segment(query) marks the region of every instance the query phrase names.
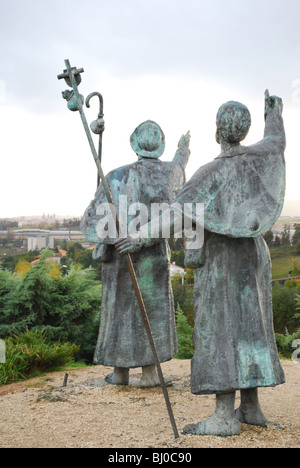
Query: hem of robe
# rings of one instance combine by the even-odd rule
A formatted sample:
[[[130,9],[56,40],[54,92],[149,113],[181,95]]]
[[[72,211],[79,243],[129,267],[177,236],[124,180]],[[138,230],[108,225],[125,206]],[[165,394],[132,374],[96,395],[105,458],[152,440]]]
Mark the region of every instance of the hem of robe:
[[[119,361],[119,362],[108,361],[101,359],[93,358],[93,363],[97,365],[102,365],[108,367],[132,368],[136,368],[143,367],[151,365],[155,365],[154,357],[153,360],[141,361],[139,363],[135,362],[123,362]],[[167,362],[171,360],[172,360],[173,356],[169,357],[159,359],[160,364],[161,363]],[[176,355],[177,351],[173,354]]]
[[[262,384],[264,383],[258,383],[255,385],[249,385],[233,387],[227,387],[215,389],[207,388],[206,390],[205,388],[198,390],[192,387],[191,389],[191,393],[195,395],[208,395],[215,394],[230,393],[232,392],[254,388],[265,388],[269,387],[273,388],[286,382],[284,378],[282,381],[270,383]]]

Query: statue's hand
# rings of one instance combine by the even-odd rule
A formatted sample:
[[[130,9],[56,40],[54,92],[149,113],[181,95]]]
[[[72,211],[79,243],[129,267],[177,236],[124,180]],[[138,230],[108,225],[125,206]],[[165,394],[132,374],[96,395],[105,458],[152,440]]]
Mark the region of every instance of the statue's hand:
[[[188,149],[189,145],[191,136],[190,135],[190,131],[189,131],[185,134],[187,135],[182,135],[182,137],[180,139],[178,143],[178,147],[180,148],[181,147],[187,147]]]
[[[114,243],[116,250],[122,255],[129,253],[132,253],[137,252],[144,246],[144,242],[139,238],[135,239],[128,237],[130,238],[122,239],[117,239]]]
[[[273,112],[278,114],[281,115],[283,110],[283,103],[281,98],[276,96],[269,96],[269,92],[267,89],[265,92],[265,117]]]

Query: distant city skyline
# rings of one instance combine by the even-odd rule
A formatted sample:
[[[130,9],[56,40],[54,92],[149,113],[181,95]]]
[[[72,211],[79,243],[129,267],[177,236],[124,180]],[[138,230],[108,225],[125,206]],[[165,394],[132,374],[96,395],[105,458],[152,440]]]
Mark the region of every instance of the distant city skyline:
[[[2,216],[0,208],[0,219],[17,219],[22,220],[22,218],[40,220],[44,219],[46,222],[48,218],[49,219],[63,220],[64,219],[80,219],[83,215],[83,213],[72,213],[74,214],[66,213],[67,214],[61,213],[46,213],[44,212],[40,214],[27,214],[8,216]],[[300,199],[298,200],[286,200],[280,217],[300,217]]]

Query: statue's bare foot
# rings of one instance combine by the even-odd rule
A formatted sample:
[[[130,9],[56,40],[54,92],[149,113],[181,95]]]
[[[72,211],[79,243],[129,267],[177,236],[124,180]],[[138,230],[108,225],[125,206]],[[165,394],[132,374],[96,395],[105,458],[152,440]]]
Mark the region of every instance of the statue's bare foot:
[[[128,385],[129,381],[129,369],[127,368],[120,368],[114,367],[114,372],[110,374],[105,377],[105,381],[110,384],[115,385]]]
[[[140,387],[145,388],[150,388],[160,386],[160,380],[158,375],[156,371],[156,367],[153,365],[149,365],[151,366],[144,366],[142,369],[142,376],[140,382]],[[166,386],[171,386],[172,382],[170,378],[166,377],[164,377],[164,379]]]
[[[189,434],[200,435],[204,436],[213,435],[223,437],[235,436],[240,434],[240,422],[235,416],[230,419],[221,419],[213,414],[210,418],[197,424],[191,424],[187,426],[183,429],[183,434]]]
[[[240,406],[236,411],[236,415],[241,423],[243,423],[251,425],[255,425],[265,427],[267,426],[267,420],[262,412],[259,404],[258,395],[258,388],[253,388],[251,389],[247,389],[241,390],[241,402]]]
[[[148,388],[157,387],[161,385],[160,381],[158,376],[155,377],[157,378],[147,379],[143,377],[142,377],[140,381],[140,387],[144,388]],[[172,386],[172,381],[170,378],[166,377],[164,377],[164,381],[167,387],[168,387]]]
[[[263,427],[267,427],[267,420],[264,415],[260,409],[254,412],[247,412],[243,411],[240,406],[236,411],[237,418],[238,418],[241,423],[245,423],[246,424],[259,426]]]

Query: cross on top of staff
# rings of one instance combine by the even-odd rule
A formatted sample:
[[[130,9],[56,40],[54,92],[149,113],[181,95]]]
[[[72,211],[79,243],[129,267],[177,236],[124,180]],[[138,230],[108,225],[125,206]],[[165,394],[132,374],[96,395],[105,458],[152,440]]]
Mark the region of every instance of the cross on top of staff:
[[[70,79],[69,71],[71,71],[72,74],[75,78],[77,85],[79,85],[81,81],[81,73],[85,72],[83,68],[76,69],[78,68],[74,67],[71,68],[68,60],[65,61],[67,67],[68,68],[64,70],[63,73],[57,76],[58,79],[65,79],[66,82],[68,86],[72,87],[72,85]]]

